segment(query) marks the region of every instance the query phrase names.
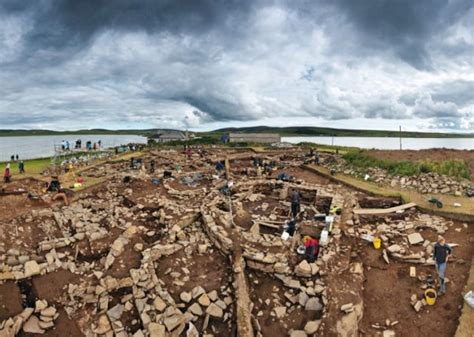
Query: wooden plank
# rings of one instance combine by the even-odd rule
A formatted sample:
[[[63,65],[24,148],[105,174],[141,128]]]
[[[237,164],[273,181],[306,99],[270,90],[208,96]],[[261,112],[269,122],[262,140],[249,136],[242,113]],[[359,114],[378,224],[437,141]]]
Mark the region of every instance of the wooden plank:
[[[402,210],[408,209],[414,207],[416,207],[416,203],[411,202],[406,204],[394,207],[383,209],[375,208],[377,209],[370,208],[364,209],[362,208],[353,210],[353,213],[359,215],[370,215],[387,214],[396,212]]]
[[[281,227],[282,226],[267,223],[258,221],[256,223],[260,225],[261,226],[263,226],[275,229],[280,229]]]

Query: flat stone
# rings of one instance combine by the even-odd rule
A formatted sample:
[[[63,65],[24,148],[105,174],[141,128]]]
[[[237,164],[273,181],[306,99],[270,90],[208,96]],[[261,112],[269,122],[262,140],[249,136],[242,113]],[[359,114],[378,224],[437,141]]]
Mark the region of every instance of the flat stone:
[[[206,310],[206,313],[212,317],[221,318],[223,317],[223,311],[220,307],[213,303],[211,303]]]
[[[166,304],[160,297],[156,297],[153,303],[156,310],[159,310],[157,311],[161,312],[166,309],[167,305]]]
[[[25,277],[29,277],[37,275],[39,275],[41,271],[41,269],[37,262],[33,260],[26,262],[24,266],[25,270]]]
[[[203,289],[201,286],[196,286],[196,287],[192,289],[191,294],[192,292],[192,296],[194,299],[201,295],[205,293],[204,287]]]
[[[164,319],[164,323],[168,331],[171,332],[185,321],[185,316],[183,315],[174,315]]]
[[[290,333],[290,337],[307,337],[307,335],[305,331],[301,330],[293,330],[291,334]]]
[[[166,335],[166,330],[165,326],[154,322],[151,322],[148,326],[148,330],[150,337],[165,337]]]
[[[208,298],[207,294],[203,294],[199,297],[198,301],[200,305],[205,306],[209,306],[211,302],[210,301],[209,296]]]
[[[316,332],[319,328],[321,322],[320,320],[316,320],[314,321],[308,321],[305,326],[304,328],[305,332],[309,335],[316,333]]]
[[[32,315],[26,322],[23,326],[23,328],[22,328],[25,333],[40,334],[46,333],[45,332],[45,330],[40,327],[40,321],[37,316]]]
[[[191,313],[197,316],[201,316],[203,315],[203,311],[201,307],[198,303],[193,303],[188,309]]]
[[[408,235],[408,240],[411,245],[414,245],[419,244],[424,242],[424,240],[420,233],[413,233]]]
[[[112,330],[108,317],[104,314],[100,316],[98,320],[96,329],[92,330],[97,334],[105,334],[110,331]]]
[[[395,331],[391,330],[384,330],[383,333],[383,337],[394,337],[396,336]]]
[[[40,312],[48,307],[48,304],[46,300],[36,300],[35,305],[35,312]]]
[[[120,304],[118,304],[116,305],[107,311],[107,315],[112,322],[120,319],[121,316],[124,310],[124,305]]]
[[[340,310],[346,313],[349,313],[353,311],[354,310],[353,303],[349,303],[342,305],[340,308]]]
[[[307,301],[305,306],[305,310],[310,311],[321,311],[323,308],[321,303],[320,302],[319,298],[315,297],[312,297]]]
[[[275,307],[274,310],[275,314],[277,318],[281,318],[285,316],[286,314],[286,312],[287,308],[283,306],[278,306],[280,307]]]
[[[41,316],[50,317],[54,317],[57,311],[54,307],[51,306],[46,308],[41,311]]]
[[[214,302],[218,299],[218,295],[216,290],[214,290],[212,291],[207,294],[210,300]]]
[[[386,249],[391,253],[397,253],[401,251],[401,247],[397,244],[395,244],[390,246]]]
[[[312,270],[310,264],[305,260],[303,260],[296,266],[295,271],[296,275],[303,277],[310,277],[312,274]]]
[[[414,305],[414,307],[413,305],[415,311],[418,312],[420,311],[423,305],[422,301],[417,301]]]
[[[192,296],[191,293],[187,292],[183,292],[180,294],[180,298],[183,302],[188,303],[192,300]]]
[[[298,297],[298,301],[301,306],[303,307],[305,306],[307,301],[308,301],[309,297],[305,292],[300,292]]]

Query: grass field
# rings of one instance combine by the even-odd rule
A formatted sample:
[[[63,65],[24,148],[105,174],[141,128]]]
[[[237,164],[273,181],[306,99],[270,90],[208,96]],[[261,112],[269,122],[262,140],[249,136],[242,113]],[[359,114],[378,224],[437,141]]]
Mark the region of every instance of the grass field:
[[[364,168],[376,167],[387,170],[388,173],[392,175],[405,176],[413,176],[425,173],[433,172],[457,178],[462,178],[469,179],[470,175],[469,165],[464,160],[454,159],[439,161],[422,160],[420,161],[399,161],[382,159],[372,156],[361,150],[350,150],[342,156],[347,162],[355,167]]]
[[[428,210],[440,211],[457,214],[464,214],[472,217],[474,214],[474,203],[472,199],[464,196],[460,196],[436,194],[425,195],[412,190],[403,190],[386,186],[379,186],[374,183],[357,179],[357,178],[339,173],[338,173],[333,176],[333,178],[355,188],[365,191],[372,194],[383,196],[401,196],[405,203],[414,202],[421,207]],[[330,174],[329,170],[320,166],[309,165],[310,169],[318,172],[329,177]],[[442,209],[437,209],[427,200],[432,197],[434,197],[442,201],[444,205]],[[462,207],[454,207],[454,203],[460,203]]]

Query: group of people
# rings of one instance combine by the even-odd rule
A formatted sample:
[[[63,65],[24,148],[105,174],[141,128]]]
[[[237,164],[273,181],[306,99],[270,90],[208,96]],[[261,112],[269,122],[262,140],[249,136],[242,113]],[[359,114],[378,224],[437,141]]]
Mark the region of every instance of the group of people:
[[[87,141],[86,144],[86,149],[89,150],[96,150],[101,148],[102,146],[102,141],[100,140],[97,142]],[[61,149],[64,151],[69,151],[70,149],[70,142],[67,140],[62,140],[61,145]],[[82,141],[83,140],[79,139],[75,141],[74,149],[81,149],[82,147]]]
[[[11,180],[12,175],[11,168],[11,164],[9,163],[7,163],[5,168],[4,170],[3,179],[5,183],[9,183]],[[18,162],[18,170],[20,174],[24,174],[25,172],[25,165],[23,161],[22,160]]]
[[[272,172],[275,167],[277,167],[277,162],[274,161],[264,160],[262,158],[254,157],[252,159],[252,164],[257,173],[257,176],[264,175],[271,175]]]

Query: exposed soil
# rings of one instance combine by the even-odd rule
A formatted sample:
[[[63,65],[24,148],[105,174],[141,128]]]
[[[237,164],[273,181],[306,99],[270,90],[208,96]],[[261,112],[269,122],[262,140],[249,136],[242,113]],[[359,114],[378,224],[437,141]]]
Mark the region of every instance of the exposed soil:
[[[131,276],[130,269],[138,270],[143,264],[143,251],[162,244],[180,244],[182,248],[169,256],[162,255],[153,263],[160,286],[167,291],[184,313],[193,302],[185,303],[179,299],[182,292],[190,292],[199,285],[207,292],[216,291],[220,300],[226,298],[229,303],[223,319],[211,318],[206,332],[218,337],[236,336],[236,325],[232,259],[211,244],[200,220],[183,227],[184,237],[171,237],[171,229],[187,215],[201,208],[204,198],[179,195],[181,191],[193,191],[206,187],[206,193],[219,193],[213,186],[214,163],[232,151],[208,150],[208,158],[195,163],[179,153],[146,155],[145,164],[152,158],[156,159],[157,172],[166,169],[173,170],[174,177],[163,183],[160,174],[146,176],[130,169],[129,161],[111,162],[87,169],[83,175],[106,178],[100,184],[81,191],[72,200],[73,205],[85,201],[91,203],[86,207],[90,214],[89,221],[104,230],[104,236],[93,240],[86,237],[54,252],[61,255],[62,262],[73,256],[70,261],[90,268],[85,272],[68,270],[65,264],[53,271],[17,282],[0,282],[0,322],[21,312],[23,308],[33,306],[36,299],[44,299],[57,308],[59,313],[54,326],[42,336],[82,336],[103,311],[95,301],[81,303],[69,317],[65,310],[71,300],[67,290],[79,284],[94,293],[101,277],[124,279]],[[297,295],[300,290],[291,290],[271,273],[257,272],[249,267],[245,268],[253,306],[252,315],[257,319],[264,337],[287,336],[292,329],[302,329],[308,320],[323,320],[318,336],[336,336],[335,329],[343,314],[339,308],[343,303],[363,301],[363,317],[358,330],[367,336],[379,336],[384,329],[374,329],[373,324],[385,325],[386,320],[400,322],[392,328],[400,336],[441,337],[454,335],[463,300],[461,294],[467,278],[474,250],[474,223],[467,227],[457,221],[445,234],[448,242],[458,244],[447,270],[448,292],[431,307],[425,307],[417,314],[410,303],[411,295],[423,296],[422,282],[409,276],[409,264],[393,260],[387,265],[381,257],[381,251],[359,239],[348,235],[348,229],[355,229],[345,223],[352,217],[352,208],[357,204],[370,208],[387,208],[401,203],[398,198],[374,198],[340,185],[300,167],[304,159],[299,153],[286,151],[268,155],[268,160],[284,159],[286,166],[260,178],[273,182],[281,171],[295,177],[296,189],[307,184],[329,187],[323,197],[313,190],[301,188],[303,212],[299,215],[300,234],[318,237],[325,222],[314,219],[317,213],[327,214],[337,195],[345,197],[339,239],[332,241],[335,256],[322,274],[299,281],[323,282],[327,299],[324,316],[289,303],[285,294]],[[39,250],[39,242],[75,234],[74,219],[60,226],[50,211],[60,212],[63,204],[27,200],[25,194],[0,196],[0,273],[2,264],[6,267],[7,251],[12,248],[19,250],[19,255],[46,264],[46,252]],[[289,198],[280,201],[281,182],[274,185],[262,184],[251,187],[253,193],[262,195],[255,202],[248,199],[236,202],[244,208],[234,214],[234,222],[246,232],[259,219],[266,219],[271,226],[260,226],[260,234],[269,242],[245,242],[246,246],[265,254],[283,254],[291,271],[303,258],[280,242],[272,246],[273,239],[279,240],[284,222],[289,216]],[[474,151],[425,150],[421,151],[369,151],[380,158],[415,160],[423,159],[440,160],[447,157],[467,160],[474,174]],[[129,239],[108,270],[101,270],[114,242],[131,224],[138,232]],[[383,216],[360,216],[361,224],[382,224],[418,215],[417,209]],[[144,328],[134,300],[131,307],[119,319],[130,334]],[[235,181],[253,179],[251,159],[231,160]],[[134,284],[107,293],[108,308],[127,301],[126,296],[135,296],[138,288]],[[31,179],[15,180],[7,186],[10,190],[26,189],[39,194],[44,182]],[[276,306],[292,307],[282,319],[276,318],[273,311]],[[433,267],[416,265],[418,275],[436,274]],[[438,234],[429,229],[420,232],[426,240],[435,241]],[[230,212],[229,204],[220,199],[216,214]],[[360,262],[364,267],[359,280],[349,269]],[[242,238],[227,230],[235,246],[243,246]],[[194,324],[200,332],[205,322],[205,315],[195,318]],[[204,242],[210,245],[205,253],[198,253],[198,245]],[[117,208],[122,212],[114,224],[110,218]],[[119,200],[112,210],[107,197]],[[120,175],[131,175],[131,182],[124,183]],[[204,173],[202,179],[192,180],[197,171]],[[223,220],[216,216],[213,221],[222,228]],[[147,300],[147,305],[152,306],[156,293]],[[182,173],[175,173],[175,164],[181,165]],[[413,248],[413,252],[423,252],[422,246]],[[154,176],[161,180],[159,184],[151,183]],[[34,336],[21,332],[18,336]],[[19,261],[15,268],[22,270]],[[83,301],[77,295],[75,301]]]
[[[283,286],[282,282],[261,272],[250,272],[249,277],[251,299],[255,305],[253,312],[261,327],[263,336],[286,336],[291,329],[297,330],[304,326],[307,321],[321,318],[315,311],[305,311],[304,308],[298,308],[293,311],[283,318],[278,318],[272,312],[276,306],[285,306],[285,302],[289,301],[285,298],[285,291],[290,291]]]
[[[385,325],[385,319],[400,322],[391,329],[396,331],[397,336],[404,336],[408,337],[415,336],[425,337],[440,336],[454,336],[457,326],[457,322],[463,302],[460,294],[467,280],[471,259],[474,253],[474,230],[472,224],[467,229],[459,223],[455,223],[444,236],[451,243],[459,244],[459,247],[454,248],[453,257],[448,265],[446,276],[449,280],[447,286],[448,290],[446,295],[439,297],[433,307],[425,307],[417,314],[410,302],[411,295],[416,294],[418,298],[423,298],[424,290],[420,288],[424,283],[415,278],[409,277],[409,268],[412,264],[393,261],[388,265],[383,261],[380,250],[375,250],[371,244],[363,245],[361,255],[365,265],[366,279],[364,293],[364,301],[365,309],[361,329],[369,335],[374,334],[376,330],[372,328],[373,324]],[[432,275],[436,279],[436,272],[434,267],[428,266],[416,265],[417,275]],[[437,234],[430,230],[425,230],[422,235],[425,239],[436,240]],[[455,231],[455,228],[461,228],[460,232]]]
[[[12,282],[8,282],[0,285],[0,322],[10,317],[20,313],[23,309],[22,302],[22,295],[16,283]]]

